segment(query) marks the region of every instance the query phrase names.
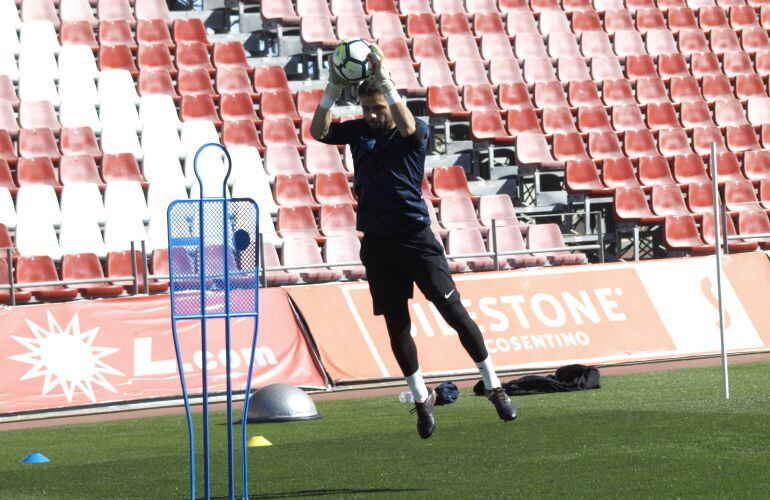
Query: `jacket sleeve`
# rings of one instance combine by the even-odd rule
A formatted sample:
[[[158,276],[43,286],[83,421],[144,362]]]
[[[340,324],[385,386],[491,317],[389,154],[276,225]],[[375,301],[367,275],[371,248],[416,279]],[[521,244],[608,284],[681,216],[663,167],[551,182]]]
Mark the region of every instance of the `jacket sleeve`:
[[[318,142],[335,145],[351,144],[352,121],[345,121],[347,122],[335,123],[331,123],[327,134]]]

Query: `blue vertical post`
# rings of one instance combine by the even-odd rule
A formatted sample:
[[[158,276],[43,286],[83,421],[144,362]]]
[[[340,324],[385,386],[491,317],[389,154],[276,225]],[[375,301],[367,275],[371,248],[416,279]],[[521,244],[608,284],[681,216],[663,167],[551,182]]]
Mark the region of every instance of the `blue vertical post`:
[[[246,382],[241,436],[242,498],[248,498],[248,471],[246,445],[246,424],[256,344],[258,336],[258,282],[259,278],[258,207],[251,199],[229,199],[227,195],[227,182],[232,168],[230,154],[220,144],[206,144],[197,151],[194,158],[194,171],[199,184],[201,200],[176,200],[168,206],[168,229],[172,332],[182,391],[187,415],[189,447],[191,499],[196,497],[195,435],[189,395],[185,376],[182,344],[177,327],[178,320],[198,320],[200,325],[202,410],[204,489],[204,498],[211,498],[211,440],[209,425],[209,371],[207,359],[209,342],[207,324],[208,320],[223,319],[225,328],[225,353],[227,422],[228,498],[235,499],[235,466],[233,422],[232,341],[230,319],[251,316],[254,320],[253,334],[247,339],[252,343]],[[222,186],[222,197],[206,197],[198,166],[200,154],[211,145],[221,149],[228,163]],[[184,262],[194,257],[197,265]]]

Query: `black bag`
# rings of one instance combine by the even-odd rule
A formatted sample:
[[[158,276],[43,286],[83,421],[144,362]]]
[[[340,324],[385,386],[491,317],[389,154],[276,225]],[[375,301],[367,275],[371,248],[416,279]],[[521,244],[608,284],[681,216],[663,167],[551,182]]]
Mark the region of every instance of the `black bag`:
[[[557,369],[554,375],[541,376],[537,375],[529,375],[502,384],[506,393],[510,396],[548,393],[557,392],[568,392],[600,388],[600,373],[596,367],[575,364],[561,367]],[[482,379],[474,387],[474,394],[479,395],[485,395],[485,388]]]

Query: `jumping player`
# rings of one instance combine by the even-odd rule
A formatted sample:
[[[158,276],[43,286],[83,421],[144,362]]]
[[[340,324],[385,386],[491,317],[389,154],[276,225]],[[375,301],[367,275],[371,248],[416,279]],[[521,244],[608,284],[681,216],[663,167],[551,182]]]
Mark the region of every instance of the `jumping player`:
[[[375,315],[384,315],[392,350],[408,384],[416,405],[418,435],[424,439],[430,437],[435,427],[433,412],[435,393],[427,389],[419,368],[416,346],[410,334],[411,322],[408,307],[415,283],[438,310],[447,323],[457,331],[462,345],[477,365],[484,382],[488,397],[502,420],[509,421],[516,419],[516,408],[502,389],[478,327],[472,320],[463,305],[448,268],[445,256],[430,227],[430,219],[421,189],[429,130],[423,121],[415,119],[397,91],[379,48],[373,44],[370,59],[374,68],[373,75],[361,83],[357,90],[364,118],[331,124],[331,110],[346,84],[330,63],[329,81],[312,121],[310,132],[315,139],[323,143],[350,146],[354,162],[355,179],[354,188],[358,198],[357,229],[363,233],[360,256],[366,271]]]

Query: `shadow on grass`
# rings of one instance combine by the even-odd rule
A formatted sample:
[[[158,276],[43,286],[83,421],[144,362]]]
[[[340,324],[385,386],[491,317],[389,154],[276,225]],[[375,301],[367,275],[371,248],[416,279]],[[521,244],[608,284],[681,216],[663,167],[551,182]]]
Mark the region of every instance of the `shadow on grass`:
[[[272,499],[301,497],[318,496],[328,496],[333,495],[338,496],[354,494],[400,493],[410,492],[425,491],[420,489],[400,488],[335,488],[331,489],[319,489],[292,491],[271,493],[257,494],[250,494],[249,499]],[[226,495],[221,497],[210,497],[213,499],[227,499]]]

